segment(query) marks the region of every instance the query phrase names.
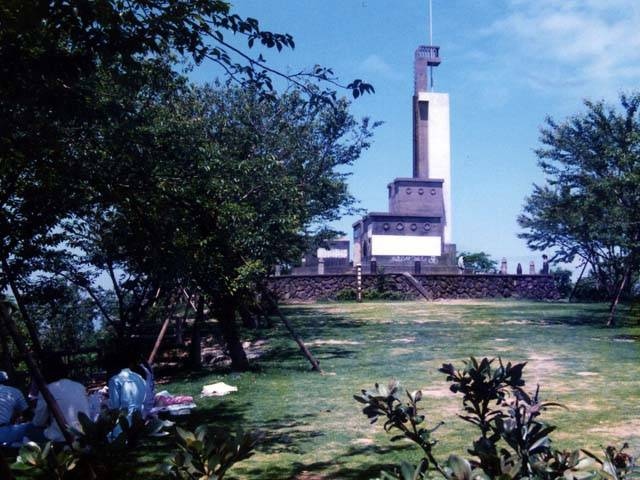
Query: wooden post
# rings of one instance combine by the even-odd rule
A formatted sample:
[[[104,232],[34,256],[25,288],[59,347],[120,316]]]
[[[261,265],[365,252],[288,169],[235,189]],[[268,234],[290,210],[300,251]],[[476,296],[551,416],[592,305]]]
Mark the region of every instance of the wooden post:
[[[169,312],[163,323],[153,348],[147,360],[147,363],[152,366],[156,356],[163,339],[165,335],[171,319],[174,315],[178,302],[176,298],[172,303],[170,308],[168,308]]]
[[[361,303],[362,301],[362,266],[363,265],[360,264],[356,265],[356,298],[357,302]]]
[[[64,437],[67,444],[71,445],[73,441],[73,437],[67,428],[66,422],[57,402],[50,392],[44,379],[31,353],[27,348],[11,316],[10,306],[5,301],[0,304],[0,318],[13,340],[19,352],[24,358],[36,384],[52,416],[58,425],[61,432]]]
[[[163,339],[166,333],[169,323],[171,319],[171,315],[169,315],[164,321],[161,328],[153,348],[147,360],[148,365],[153,365],[156,356]]]
[[[312,366],[312,370],[316,371],[322,374],[324,373],[318,362],[306,346],[300,337],[296,333],[288,320],[279,309],[275,299],[271,296],[269,292],[265,292],[265,298],[268,300],[272,307],[296,342],[304,356],[308,359]]]

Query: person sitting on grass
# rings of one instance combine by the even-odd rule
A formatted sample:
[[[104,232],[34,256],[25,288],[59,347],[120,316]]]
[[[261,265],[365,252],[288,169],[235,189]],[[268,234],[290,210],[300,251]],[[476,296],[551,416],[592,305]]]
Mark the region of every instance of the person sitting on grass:
[[[21,391],[13,387],[4,384],[8,379],[6,372],[0,370],[0,445],[9,445],[21,441],[26,434],[30,426],[30,423],[19,423],[20,418],[28,409],[27,401]]]
[[[146,418],[152,415],[152,411],[155,405],[155,382],[153,368],[145,359],[138,366],[138,372],[144,377],[145,383],[145,399],[143,405],[143,418]]]
[[[112,375],[108,381],[108,408],[118,410],[125,413],[129,424],[131,425],[133,414],[137,411],[142,414],[146,395],[146,384],[144,379],[137,373],[132,370],[136,367],[138,363],[134,349],[130,348],[126,348],[121,351],[119,355],[111,355],[110,361],[107,367],[107,373]],[[117,437],[121,430],[118,425],[112,433],[113,437]]]
[[[68,427],[80,430],[81,426],[78,420],[78,413],[89,415],[89,403],[85,387],[81,384],[66,378],[69,372],[59,356],[51,356],[43,363],[43,375],[49,391],[55,400]],[[44,436],[46,440],[62,443],[65,439],[55,419],[49,410],[48,406],[40,392],[37,399],[33,421],[34,426],[44,428]]]

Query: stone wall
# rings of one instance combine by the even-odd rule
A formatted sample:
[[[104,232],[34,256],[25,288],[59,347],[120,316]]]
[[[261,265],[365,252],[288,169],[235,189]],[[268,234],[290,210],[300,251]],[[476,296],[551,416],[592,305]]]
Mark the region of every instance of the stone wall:
[[[554,300],[560,298],[552,277],[548,275],[413,275],[434,299],[456,299],[509,298],[544,300]],[[341,291],[356,288],[356,276],[349,275],[320,275],[272,277],[269,281],[269,287],[282,303],[312,302],[317,300],[332,299]],[[398,292],[408,299],[422,298],[415,288],[400,274],[385,274],[383,282],[386,291]],[[379,275],[362,275],[363,289],[377,290],[382,280]]]

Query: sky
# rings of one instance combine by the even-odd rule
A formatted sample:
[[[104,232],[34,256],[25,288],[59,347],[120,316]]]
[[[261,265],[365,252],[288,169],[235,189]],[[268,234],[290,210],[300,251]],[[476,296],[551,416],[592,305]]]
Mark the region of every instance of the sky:
[[[510,273],[520,261],[527,272],[530,259],[540,268],[540,252],[530,252],[517,235],[520,231],[516,220],[534,183],[545,182],[536,162],[539,130],[548,115],[558,121],[584,111],[583,99],[617,102],[619,94],[640,86],[640,0],[433,0],[433,44],[440,46],[441,65],[434,70],[435,91],[450,94],[452,174],[453,238],[459,251],[485,251],[497,260],[507,257]],[[395,178],[412,176],[412,135],[413,53],[418,45],[429,44],[427,0],[239,0],[232,2],[235,13],[259,19],[262,29],[292,34],[296,49],[264,53],[269,65],[291,72],[319,64],[332,68],[345,84],[358,77],[374,85],[376,93],[353,101],[352,114],[385,122],[376,131],[372,145],[353,166],[348,188],[366,211],[387,211],[386,185]],[[193,74],[196,80],[209,80],[217,73],[205,65]],[[351,237],[351,226],[357,217],[345,217],[334,225]]]

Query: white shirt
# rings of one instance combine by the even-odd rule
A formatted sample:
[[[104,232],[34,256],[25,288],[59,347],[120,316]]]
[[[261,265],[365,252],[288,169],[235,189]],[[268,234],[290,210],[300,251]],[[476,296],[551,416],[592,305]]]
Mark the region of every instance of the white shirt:
[[[65,420],[68,426],[73,428],[80,429],[81,427],[78,421],[78,413],[82,412],[88,415],[90,411],[88,399],[85,388],[82,384],[66,379],[62,379],[48,385],[48,389],[56,401]],[[44,432],[45,437],[53,441],[64,441],[64,437],[61,432],[56,421],[50,413],[46,403],[41,393],[38,396],[34,417],[32,423],[37,426],[47,426]]]

